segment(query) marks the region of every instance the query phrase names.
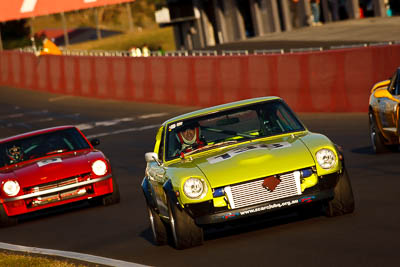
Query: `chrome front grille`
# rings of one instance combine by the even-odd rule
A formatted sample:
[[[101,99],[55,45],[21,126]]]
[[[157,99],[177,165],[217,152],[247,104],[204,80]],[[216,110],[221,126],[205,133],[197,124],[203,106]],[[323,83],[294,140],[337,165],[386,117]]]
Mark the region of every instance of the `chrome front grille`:
[[[35,193],[48,190],[50,189],[62,187],[68,185],[75,184],[81,181],[86,177],[87,177],[91,174],[90,173],[86,173],[84,174],[67,178],[53,182],[47,183],[42,184],[26,188],[24,188],[24,192],[27,194],[28,193]]]
[[[32,196],[26,199],[26,204],[28,208],[31,208],[52,203],[77,197],[82,196],[88,193],[88,189],[79,184],[90,177],[90,173],[86,173],[84,174],[75,176],[62,179],[56,181],[25,188],[24,189],[25,196]]]
[[[300,172],[297,171],[295,172],[279,175],[280,182],[277,186],[272,192],[263,187],[263,183],[264,179],[259,179],[244,183],[228,186],[231,188],[225,187],[225,192],[227,193],[231,208],[240,208],[258,204],[266,202],[302,194],[301,193],[300,182]]]

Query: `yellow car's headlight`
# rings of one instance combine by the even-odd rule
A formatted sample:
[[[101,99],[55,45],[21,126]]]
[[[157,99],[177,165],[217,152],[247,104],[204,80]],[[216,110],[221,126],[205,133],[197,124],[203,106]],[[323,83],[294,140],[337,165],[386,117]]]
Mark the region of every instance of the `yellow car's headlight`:
[[[194,199],[199,199],[205,196],[207,192],[208,189],[206,183],[202,179],[191,177],[184,182],[183,189],[184,194],[189,198]]]
[[[328,149],[320,149],[316,154],[316,158],[319,165],[324,169],[331,169],[336,166],[337,159],[335,154],[332,150]]]

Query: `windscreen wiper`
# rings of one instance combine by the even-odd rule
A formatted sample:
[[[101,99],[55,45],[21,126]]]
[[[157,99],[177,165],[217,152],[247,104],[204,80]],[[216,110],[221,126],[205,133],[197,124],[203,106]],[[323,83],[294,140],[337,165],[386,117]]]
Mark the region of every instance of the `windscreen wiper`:
[[[208,127],[204,127],[203,125],[202,129],[205,129],[214,132],[221,133],[234,136],[240,136],[250,138],[255,138],[257,137],[249,134],[247,134],[238,132],[231,130],[226,130],[214,128]]]
[[[212,148],[234,144],[238,142],[237,140],[229,140],[231,141],[226,141],[218,143],[211,144],[201,147],[199,147],[191,151],[186,153],[182,152],[181,154],[181,158],[183,158],[192,154],[202,151],[208,150]]]

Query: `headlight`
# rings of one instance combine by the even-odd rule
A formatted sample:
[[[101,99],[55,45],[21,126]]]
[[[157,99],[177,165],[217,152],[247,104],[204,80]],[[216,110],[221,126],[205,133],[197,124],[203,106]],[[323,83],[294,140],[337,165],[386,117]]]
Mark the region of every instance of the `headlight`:
[[[92,169],[93,173],[97,175],[97,176],[101,176],[106,174],[107,172],[107,166],[105,162],[101,160],[96,160],[92,165]]]
[[[19,193],[20,189],[19,183],[17,181],[9,180],[10,181],[6,181],[3,186],[3,191],[9,196],[15,196]]]
[[[203,197],[207,192],[207,186],[204,181],[198,178],[190,178],[186,180],[183,186],[183,190],[185,195],[190,198],[193,199],[198,199]]]
[[[316,158],[319,165],[324,169],[330,169],[334,167],[336,163],[336,156],[334,152],[332,150],[328,149],[320,149],[316,154]]]

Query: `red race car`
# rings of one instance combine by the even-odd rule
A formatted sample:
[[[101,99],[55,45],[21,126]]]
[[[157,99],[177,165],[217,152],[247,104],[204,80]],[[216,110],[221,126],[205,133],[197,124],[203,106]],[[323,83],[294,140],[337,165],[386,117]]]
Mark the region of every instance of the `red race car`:
[[[19,215],[69,203],[87,199],[94,202],[100,202],[105,205],[118,203],[120,199],[117,183],[112,175],[110,164],[108,160],[102,152],[93,147],[100,144],[99,139],[94,139],[89,142],[79,129],[73,126],[64,126],[34,131],[0,140],[0,226],[16,225]]]

